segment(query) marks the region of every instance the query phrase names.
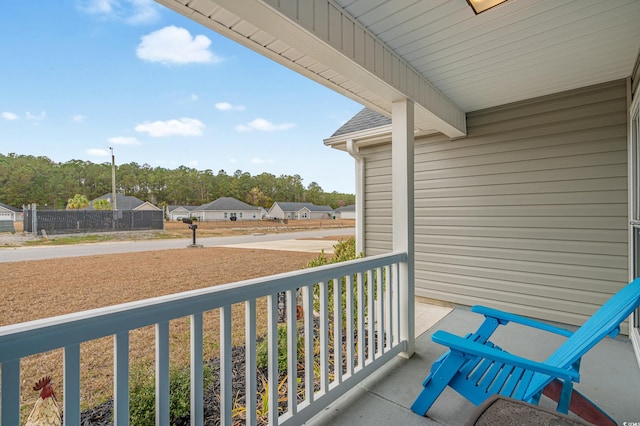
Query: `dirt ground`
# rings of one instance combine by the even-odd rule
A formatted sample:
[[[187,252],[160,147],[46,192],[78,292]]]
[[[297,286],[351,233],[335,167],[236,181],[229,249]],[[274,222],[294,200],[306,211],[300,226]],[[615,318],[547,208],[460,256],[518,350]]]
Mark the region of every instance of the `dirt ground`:
[[[185,249],[8,263],[0,263],[3,300],[0,306],[0,326],[7,325],[206,287],[301,269],[318,254],[251,249],[211,248]],[[82,407],[91,407],[109,398],[112,392],[113,345],[111,337],[81,344],[81,378]],[[22,398],[25,410],[29,409],[36,395],[30,388],[36,380],[44,375],[51,375],[57,384],[56,393],[62,396],[62,350],[54,351],[25,359],[21,362],[23,385]],[[154,350],[153,327],[148,327],[130,332],[131,369],[152,369]],[[171,321],[171,364],[189,366],[189,328],[188,317]],[[205,359],[217,355],[219,319],[217,312],[205,313]],[[244,337],[244,306],[233,306],[233,344],[242,344]],[[219,232],[229,235],[235,232],[267,232],[250,226],[232,227],[215,227],[207,223],[197,229],[205,234]],[[169,222],[165,232],[174,232],[183,237],[191,235],[186,224]],[[259,300],[258,315],[265,315],[266,303]]]

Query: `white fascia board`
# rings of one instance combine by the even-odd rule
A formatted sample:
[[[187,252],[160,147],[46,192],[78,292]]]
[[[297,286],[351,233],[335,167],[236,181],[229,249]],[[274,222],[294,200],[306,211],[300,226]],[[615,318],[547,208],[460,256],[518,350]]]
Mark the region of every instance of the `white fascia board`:
[[[385,143],[391,143],[391,134],[392,124],[378,127],[350,133],[328,138],[323,140],[324,144],[329,147],[345,151],[347,150],[346,145],[348,140],[353,140],[357,149],[366,146],[377,145]],[[414,133],[414,138],[441,133],[437,130],[432,129],[423,131],[417,130]]]
[[[195,10],[215,10],[220,7],[244,21],[280,40],[289,46],[310,57],[363,88],[377,95],[389,104],[376,106],[391,113],[391,102],[406,97],[415,103],[415,124],[418,129],[435,129],[452,138],[466,136],[466,116],[463,110],[446,97],[433,85],[405,62],[391,49],[370,33],[350,15],[330,0],[314,0],[313,5],[314,13],[327,14],[322,17],[327,23],[339,16],[342,28],[349,27],[344,31],[353,31],[362,39],[374,44],[377,56],[384,54],[388,63],[380,67],[379,61],[356,59],[356,52],[350,52],[334,40],[343,38],[329,35],[330,31],[325,31],[314,28],[314,24],[300,18],[297,6],[309,5],[308,0],[297,2],[282,2],[270,0],[192,0],[155,0],[158,2],[215,31],[247,47],[360,103],[371,107],[368,100],[361,98],[337,84],[303,67],[250,39],[247,35],[241,34],[233,29],[234,24],[224,25]]]

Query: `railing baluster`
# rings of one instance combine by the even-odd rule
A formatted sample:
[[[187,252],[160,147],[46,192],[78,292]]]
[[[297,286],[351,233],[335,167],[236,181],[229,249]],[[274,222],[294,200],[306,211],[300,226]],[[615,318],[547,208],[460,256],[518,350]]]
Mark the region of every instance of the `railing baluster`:
[[[74,344],[65,347],[63,359],[64,379],[64,425],[67,426],[79,426],[80,422],[80,344]]]
[[[313,340],[314,325],[312,295],[312,287],[308,285],[302,288],[304,315],[304,343],[305,347],[304,351],[305,357],[305,401],[309,404],[313,403],[314,399],[314,338]]]
[[[398,263],[394,263],[391,265],[392,273],[392,308],[395,313],[393,320],[394,321],[393,328],[393,346],[395,346],[399,343],[400,339],[400,312],[399,305],[400,307],[399,290],[399,270]]]
[[[170,421],[169,390],[169,322],[165,321],[156,324],[156,368],[155,375],[156,387],[155,391],[156,395],[156,426],[168,426]]]
[[[353,313],[354,305],[353,282],[352,275],[350,274],[345,276],[346,294],[346,363],[347,365],[346,374],[351,377],[354,373],[354,311]]]
[[[342,278],[333,279],[334,297],[334,325],[333,348],[334,376],[334,383],[338,384],[342,382]]]
[[[328,391],[329,382],[328,377],[329,372],[328,365],[328,286],[326,281],[321,281],[319,285],[320,313],[320,328],[319,332],[320,342],[320,393],[325,395]]]
[[[297,413],[297,330],[296,295],[296,291],[289,290],[286,292],[287,314],[287,359],[288,363],[287,368],[287,387],[288,402],[287,406],[289,414],[293,416]]]
[[[197,313],[190,316],[190,382],[191,386],[190,397],[190,417],[192,426],[200,426],[204,424],[203,389],[203,313]]]
[[[257,423],[257,417],[256,408],[257,398],[256,394],[257,390],[256,363],[256,303],[254,298],[245,302],[245,351],[246,401],[246,426],[255,426]]]
[[[384,267],[384,301],[385,317],[384,328],[385,332],[384,341],[384,352],[388,351],[392,346],[393,333],[392,328],[392,315],[391,296],[392,292],[391,279],[391,269],[388,265]]]
[[[233,394],[232,387],[232,351],[231,328],[231,306],[228,305],[220,308],[220,372],[220,424],[226,426],[232,426],[232,398]]]
[[[0,394],[1,398],[0,415],[0,424],[5,425],[20,425],[20,359],[14,359],[16,360],[4,361],[1,365],[2,368],[1,381],[2,386]]]
[[[129,331],[120,333],[114,335],[114,399],[113,414],[114,424],[118,426],[128,425],[129,417]]]
[[[358,314],[358,368],[364,368],[365,364],[365,312],[364,303],[365,299],[364,294],[365,290],[364,281],[364,276],[362,272],[358,272],[357,277],[357,294],[358,304],[357,308]]]
[[[381,356],[383,352],[385,330],[385,326],[384,321],[386,317],[385,313],[384,304],[383,276],[381,268],[376,268],[375,271],[377,290],[377,298],[376,303],[377,309],[376,313],[377,333],[377,338],[376,353]]]
[[[368,361],[369,363],[375,360],[375,322],[376,318],[375,314],[374,291],[375,285],[373,271],[369,268],[366,273],[367,277],[367,301],[368,321],[367,325],[368,335]]]
[[[278,325],[277,316],[278,312],[277,307],[277,294],[272,294],[267,296],[268,310],[268,396],[268,419],[269,425],[278,425],[278,386],[279,382],[278,371]]]

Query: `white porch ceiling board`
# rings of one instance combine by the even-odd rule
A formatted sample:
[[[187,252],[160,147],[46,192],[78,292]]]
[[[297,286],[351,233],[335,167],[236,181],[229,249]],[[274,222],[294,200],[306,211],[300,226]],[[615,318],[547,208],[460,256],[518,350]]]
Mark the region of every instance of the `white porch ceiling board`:
[[[623,7],[607,11],[606,4],[602,3],[574,12],[559,7],[532,17],[518,27],[512,25],[473,36],[469,32],[464,38],[460,33],[456,36],[446,34],[447,39],[442,41],[439,47],[435,42],[428,47],[404,55],[422,72],[430,73],[440,68],[454,66],[467,66],[471,63],[488,58],[494,63],[496,57],[501,58],[526,55],[533,49],[547,49],[551,45],[563,44],[570,52],[572,40],[577,45],[589,44],[591,40],[602,37],[601,30],[619,25],[625,19],[626,11]],[[483,49],[483,45],[489,45],[492,49]]]
[[[630,76],[640,44],[640,0],[557,0],[551,1],[511,0],[476,17],[464,0],[438,0],[422,1],[398,0],[335,0],[346,11],[447,96],[466,111],[471,111]]]

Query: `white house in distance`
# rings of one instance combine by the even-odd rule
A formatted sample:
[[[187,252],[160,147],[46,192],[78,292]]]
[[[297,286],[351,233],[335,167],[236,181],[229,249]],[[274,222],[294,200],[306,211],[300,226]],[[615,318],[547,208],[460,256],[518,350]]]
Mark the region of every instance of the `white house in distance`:
[[[166,215],[169,220],[181,220],[184,218],[190,218],[194,209],[199,208],[196,206],[177,206],[167,206]]]
[[[344,219],[355,219],[356,217],[355,205],[346,205],[348,206],[343,206],[336,209],[335,211],[335,215],[337,218]]]
[[[0,221],[15,221],[19,220],[22,212],[20,209],[11,206],[0,202]]]
[[[300,202],[275,202],[271,207],[268,214],[270,218],[302,220],[307,219],[329,219],[333,217],[334,211],[330,206],[317,206],[312,203]]]
[[[200,221],[231,220],[261,220],[263,215],[264,210],[260,207],[252,206],[248,204],[231,197],[222,197],[212,202],[195,208],[191,211],[191,215],[195,217]],[[235,217],[237,219],[230,219]]]

